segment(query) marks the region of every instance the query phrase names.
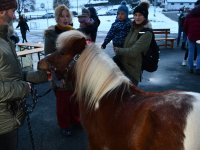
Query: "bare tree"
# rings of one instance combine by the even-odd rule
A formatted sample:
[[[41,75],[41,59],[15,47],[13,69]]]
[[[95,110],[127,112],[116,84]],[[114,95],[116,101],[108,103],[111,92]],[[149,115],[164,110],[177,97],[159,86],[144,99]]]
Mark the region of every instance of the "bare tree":
[[[67,6],[67,7],[71,7],[70,6],[69,0],[54,0],[53,5],[54,10],[58,5],[63,4]]]
[[[24,0],[17,0],[17,12],[19,15],[20,17],[21,15],[21,14],[24,9]]]

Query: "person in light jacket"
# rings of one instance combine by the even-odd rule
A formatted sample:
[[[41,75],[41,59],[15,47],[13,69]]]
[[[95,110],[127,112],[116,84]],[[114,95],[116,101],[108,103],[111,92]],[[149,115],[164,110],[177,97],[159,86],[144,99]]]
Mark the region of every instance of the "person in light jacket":
[[[23,72],[15,50],[15,44],[10,37],[12,36],[9,34],[14,32],[9,31],[10,22],[11,23],[15,17],[15,11],[17,7],[17,3],[16,0],[1,0],[0,5],[0,150],[16,150],[17,146],[17,135],[18,129],[22,124],[25,117],[25,113],[21,106],[22,102],[23,102],[25,97],[29,95],[30,91],[30,82],[37,83],[48,81],[46,72],[37,71],[31,72]]]

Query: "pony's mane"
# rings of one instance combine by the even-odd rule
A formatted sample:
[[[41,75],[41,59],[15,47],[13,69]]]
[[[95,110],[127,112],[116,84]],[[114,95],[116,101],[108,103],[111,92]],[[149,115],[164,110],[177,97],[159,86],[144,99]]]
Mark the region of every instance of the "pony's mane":
[[[108,55],[102,51],[99,47],[94,44],[93,44],[86,46],[76,64],[75,69],[76,76],[75,93],[76,96],[79,101],[84,100],[88,101],[87,102],[88,108],[92,108],[97,107],[102,97],[109,92],[110,92],[118,87],[123,84],[127,87],[129,86],[130,82],[130,81],[121,71],[118,67]]]

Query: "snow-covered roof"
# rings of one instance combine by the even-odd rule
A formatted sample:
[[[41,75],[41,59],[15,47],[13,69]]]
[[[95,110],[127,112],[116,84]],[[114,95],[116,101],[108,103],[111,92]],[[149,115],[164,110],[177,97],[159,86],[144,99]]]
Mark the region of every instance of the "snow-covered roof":
[[[185,2],[189,3],[193,3],[197,1],[198,0],[167,0],[167,2],[178,2],[183,3]]]

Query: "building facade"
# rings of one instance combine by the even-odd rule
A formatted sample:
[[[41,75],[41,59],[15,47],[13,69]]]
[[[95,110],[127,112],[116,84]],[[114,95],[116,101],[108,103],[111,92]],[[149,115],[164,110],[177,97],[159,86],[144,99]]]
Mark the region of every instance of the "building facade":
[[[167,11],[173,11],[178,10],[183,7],[191,9],[194,8],[194,3],[195,5],[196,0],[164,0],[164,10]]]

